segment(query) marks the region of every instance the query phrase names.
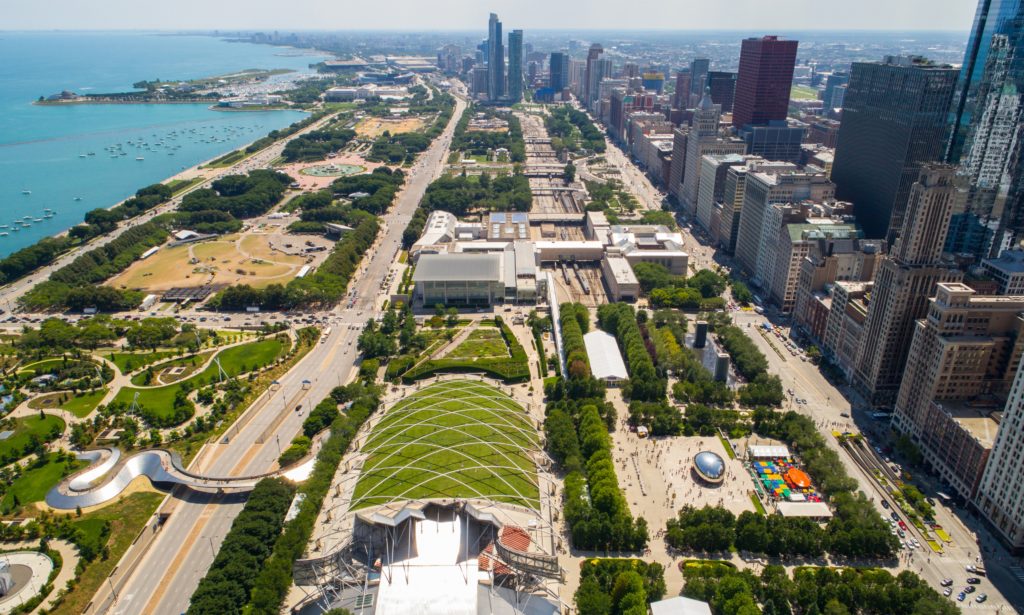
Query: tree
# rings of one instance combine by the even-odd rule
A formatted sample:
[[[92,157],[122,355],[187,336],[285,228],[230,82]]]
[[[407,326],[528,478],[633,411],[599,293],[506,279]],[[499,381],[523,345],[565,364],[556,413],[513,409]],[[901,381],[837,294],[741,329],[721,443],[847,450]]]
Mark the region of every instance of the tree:
[[[457,308],[453,307],[447,310],[447,314],[446,325],[449,327],[454,327],[458,324],[459,318],[459,313]]]
[[[568,162],[564,168],[564,174],[566,183],[571,183],[575,180],[576,172],[576,167],[572,162]]]

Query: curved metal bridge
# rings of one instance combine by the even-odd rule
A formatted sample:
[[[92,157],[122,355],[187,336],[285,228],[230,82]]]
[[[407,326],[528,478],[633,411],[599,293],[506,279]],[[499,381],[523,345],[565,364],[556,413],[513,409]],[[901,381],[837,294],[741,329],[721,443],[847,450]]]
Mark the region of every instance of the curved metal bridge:
[[[118,496],[136,477],[145,476],[155,485],[167,486],[182,485],[198,490],[220,490],[229,489],[249,492],[262,478],[280,476],[299,483],[307,478],[315,461],[315,453],[304,460],[285,468],[264,474],[236,477],[216,477],[197,474],[187,470],[176,452],[163,449],[151,449],[134,454],[122,460],[122,450],[110,447],[81,452],[75,456],[79,459],[93,462],[89,467],[63,480],[48,492],[45,499],[46,504],[55,509],[68,510],[102,504]]]

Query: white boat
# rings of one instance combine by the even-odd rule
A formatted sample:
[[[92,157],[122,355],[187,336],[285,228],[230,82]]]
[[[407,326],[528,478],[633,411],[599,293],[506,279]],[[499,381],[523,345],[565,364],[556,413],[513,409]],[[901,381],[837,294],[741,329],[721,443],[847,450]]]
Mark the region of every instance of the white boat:
[[[87,157],[86,154],[79,154],[79,158],[85,158]]]
[[[0,237],[4,237],[10,235],[6,232],[0,232]]]
[[[143,161],[144,159],[144,157],[138,156],[140,157],[136,157],[136,161]]]
[[[31,191],[26,189],[25,189],[21,191],[23,195],[31,195]]]
[[[15,227],[12,229],[12,231],[17,232],[19,232],[21,228]]]
[[[40,223],[38,222],[43,222],[43,219],[41,218],[35,218],[34,217],[33,222]]]
[[[83,197],[77,196],[72,200],[77,201],[81,201]]]

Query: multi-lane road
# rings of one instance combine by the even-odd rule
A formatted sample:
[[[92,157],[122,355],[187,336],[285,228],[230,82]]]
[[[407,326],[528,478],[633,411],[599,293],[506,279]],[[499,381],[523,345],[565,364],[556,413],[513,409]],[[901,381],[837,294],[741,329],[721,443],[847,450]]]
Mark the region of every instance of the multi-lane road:
[[[262,473],[272,469],[280,452],[298,432],[305,414],[334,387],[347,381],[354,370],[357,359],[356,340],[362,324],[372,316],[383,298],[381,291],[385,277],[397,260],[403,232],[428,184],[442,173],[454,127],[466,104],[459,98],[451,122],[409,172],[409,178],[390,212],[383,217],[384,230],[364,259],[364,265],[351,286],[355,303],[348,309],[349,300],[324,315],[331,323],[331,334],[280,380],[280,387],[267,393],[253,405],[251,418],[242,418],[240,428],[228,430],[229,439],[208,445],[189,469],[210,476],[233,476]],[[159,511],[169,514],[153,540],[141,541],[124,556],[115,575],[94,598],[91,613],[142,614],[179,614],[187,609],[189,598],[212,561],[216,551],[243,504],[241,497],[183,491],[180,497],[170,496]]]

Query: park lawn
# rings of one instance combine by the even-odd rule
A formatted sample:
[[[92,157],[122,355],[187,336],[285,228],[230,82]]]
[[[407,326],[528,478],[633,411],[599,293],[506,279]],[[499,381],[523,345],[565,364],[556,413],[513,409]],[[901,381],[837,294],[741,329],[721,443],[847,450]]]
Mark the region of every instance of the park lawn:
[[[54,439],[49,436],[55,426],[63,433],[65,422],[59,417],[51,415],[45,415],[41,418],[37,415],[15,418],[14,434],[5,440],[0,441],[0,459],[6,459],[19,456],[34,435],[44,442],[48,442]]]
[[[818,96],[817,89],[801,85],[793,85],[791,89],[791,99],[798,100],[817,100]]]
[[[217,355],[225,372],[231,377],[244,372],[260,368],[271,363],[285,350],[285,343],[275,338],[252,342],[223,350]],[[135,393],[139,393],[138,404],[156,412],[173,412],[173,402],[182,382],[189,381],[198,386],[217,380],[219,373],[216,364],[210,364],[205,370],[184,380],[163,386],[148,388],[125,387],[120,390],[113,402],[123,402],[130,407]]]
[[[539,507],[539,492],[532,452],[539,448],[536,431],[520,405],[493,387],[474,381],[452,381],[429,386],[407,397],[391,408],[374,428],[363,448],[369,455],[363,467],[353,495],[352,511],[403,499],[483,497],[533,508]]]
[[[187,179],[173,179],[165,184],[172,190],[172,194],[177,194],[189,187],[202,180],[204,178],[198,177]]]
[[[448,354],[443,358],[454,359],[465,359],[469,360],[491,358],[502,358],[510,356],[508,348],[498,328],[494,327],[487,328],[483,327],[470,332],[469,336]]]
[[[37,397],[29,401],[28,406],[34,409],[54,409],[59,408],[70,412],[79,418],[84,418],[94,410],[107,392],[106,388],[74,395],[69,392],[60,392]],[[66,397],[68,401],[61,401]]]
[[[55,609],[50,612],[56,615],[76,615],[83,613],[96,592],[112,571],[164,498],[166,494],[150,492],[136,492],[117,502],[85,515],[74,521],[75,525],[84,524],[81,529],[98,541],[103,522],[111,521],[111,532],[107,542],[110,554],[106,560],[99,558],[88,564],[78,578],[78,582]]]
[[[175,355],[175,351],[166,350],[141,353],[114,352],[106,357],[115,364],[122,374],[126,374],[137,369]]]
[[[54,357],[27,364],[19,368],[18,374],[26,374],[31,371],[36,375],[48,373],[57,368],[63,367],[66,361],[64,357]],[[67,362],[74,361],[69,358]]]
[[[152,367],[153,377],[151,385],[155,385],[160,384],[156,377],[163,370],[179,366],[191,367],[191,370],[187,369],[175,381],[184,380],[205,363],[215,351],[208,351],[199,354],[176,358],[159,364]],[[145,381],[146,369],[132,376],[131,380],[131,384],[137,386],[146,386]]]
[[[58,461],[56,454],[51,453],[45,459],[45,463],[39,465],[31,464],[9,487],[0,504],[0,510],[3,514],[7,514],[12,510],[15,495],[20,505],[43,501],[47,492],[65,476],[86,466],[87,462],[72,459],[68,461]]]

